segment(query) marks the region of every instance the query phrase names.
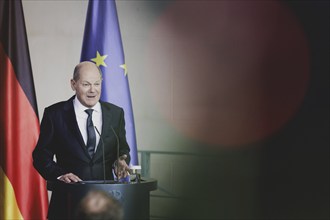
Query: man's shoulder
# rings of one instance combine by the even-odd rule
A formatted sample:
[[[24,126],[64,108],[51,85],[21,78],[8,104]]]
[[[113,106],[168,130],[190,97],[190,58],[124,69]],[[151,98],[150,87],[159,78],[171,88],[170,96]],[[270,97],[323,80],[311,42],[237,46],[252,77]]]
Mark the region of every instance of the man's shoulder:
[[[44,110],[51,111],[57,111],[65,109],[69,107],[70,107],[70,102],[72,106],[72,98],[68,99],[70,100],[62,101],[58,102],[51,105],[45,108],[47,109]]]
[[[108,102],[100,101],[100,103],[102,107],[103,108],[113,111],[122,111],[124,110],[120,107],[112,103]]]

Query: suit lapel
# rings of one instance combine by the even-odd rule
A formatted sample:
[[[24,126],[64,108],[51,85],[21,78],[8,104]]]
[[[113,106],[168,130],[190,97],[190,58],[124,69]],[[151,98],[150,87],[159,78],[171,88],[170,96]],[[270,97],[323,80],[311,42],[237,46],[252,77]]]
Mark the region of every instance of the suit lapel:
[[[82,136],[77,122],[75,113],[73,105],[73,100],[75,96],[74,96],[68,100],[64,107],[64,111],[66,112],[64,117],[66,117],[65,121],[66,121],[69,128],[69,130],[73,132],[73,136],[76,138],[79,143],[79,149],[76,150],[77,153],[82,154],[81,157],[87,159],[89,162],[90,158],[90,157],[87,151],[87,149]],[[73,144],[72,147],[78,146]]]
[[[102,117],[102,129],[101,138],[103,138],[99,142],[97,149],[93,158],[94,161],[103,156],[103,149],[101,148],[106,147],[101,145],[107,143],[102,143],[102,141],[103,140],[103,141],[107,139],[108,139],[109,134],[111,134],[112,133],[111,128],[109,125],[111,125],[111,121],[112,115],[110,111],[110,108],[102,103],[101,101]]]

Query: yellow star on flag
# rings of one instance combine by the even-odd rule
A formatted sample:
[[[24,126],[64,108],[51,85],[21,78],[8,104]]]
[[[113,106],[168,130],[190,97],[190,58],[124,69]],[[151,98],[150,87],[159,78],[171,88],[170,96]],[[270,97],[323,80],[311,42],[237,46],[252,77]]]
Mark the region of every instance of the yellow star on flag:
[[[124,68],[124,75],[126,76],[128,72],[127,67],[127,65],[125,64],[120,65],[120,66],[123,70]]]
[[[102,57],[98,51],[97,52],[96,57],[92,59],[91,60],[95,62],[98,67],[101,65],[107,67],[106,63],[104,61],[108,55],[103,55]]]

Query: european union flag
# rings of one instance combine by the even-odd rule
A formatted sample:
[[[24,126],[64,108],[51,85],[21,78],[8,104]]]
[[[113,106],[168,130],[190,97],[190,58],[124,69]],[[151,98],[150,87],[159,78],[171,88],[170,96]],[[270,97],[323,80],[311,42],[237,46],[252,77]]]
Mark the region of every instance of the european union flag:
[[[113,103],[123,108],[125,113],[126,131],[126,138],[131,150],[131,165],[138,165],[136,141],[134,121],[131,100],[128,78],[123,49],[115,1],[113,0],[104,1],[90,0],[88,6],[82,51],[81,57],[81,61],[94,61],[101,69],[103,76],[101,100]]]

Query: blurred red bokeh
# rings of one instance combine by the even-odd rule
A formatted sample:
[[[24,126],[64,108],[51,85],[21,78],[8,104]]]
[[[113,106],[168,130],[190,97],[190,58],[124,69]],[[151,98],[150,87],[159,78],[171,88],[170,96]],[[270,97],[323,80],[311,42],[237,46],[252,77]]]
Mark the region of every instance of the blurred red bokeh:
[[[309,62],[307,42],[302,29],[292,12],[281,3],[272,1],[175,1],[166,8],[151,29],[146,54],[145,75],[153,97],[160,111],[178,131],[191,138],[213,145],[224,147],[239,147],[259,141],[275,133],[294,116],[302,102],[308,85],[309,77]]]

